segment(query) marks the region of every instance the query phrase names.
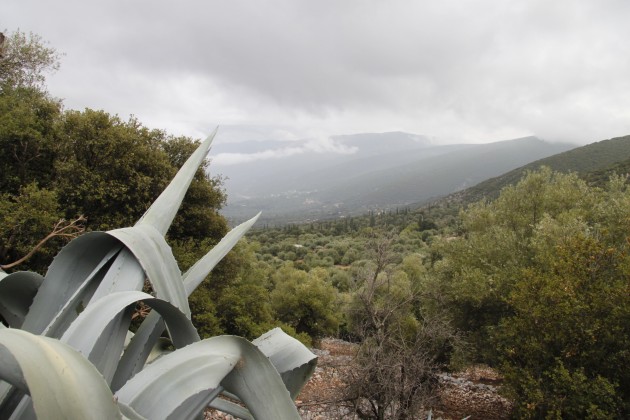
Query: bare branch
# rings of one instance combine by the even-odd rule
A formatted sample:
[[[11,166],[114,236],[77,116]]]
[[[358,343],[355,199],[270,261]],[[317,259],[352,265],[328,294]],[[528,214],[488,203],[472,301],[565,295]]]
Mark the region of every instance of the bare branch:
[[[9,269],[25,262],[30,258],[50,240],[53,238],[58,237],[69,239],[75,238],[85,231],[85,226],[84,224],[88,219],[82,215],[76,219],[68,222],[64,219],[60,219],[54,226],[51,232],[44,238],[23,257],[12,263],[1,265],[0,266],[3,270]]]

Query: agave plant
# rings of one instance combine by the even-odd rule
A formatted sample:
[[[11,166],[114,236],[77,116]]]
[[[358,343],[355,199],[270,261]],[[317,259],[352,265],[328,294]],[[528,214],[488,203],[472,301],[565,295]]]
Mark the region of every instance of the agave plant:
[[[233,229],[212,249],[186,272],[182,274],[164,237],[198,168],[207,154],[216,130],[197,149],[182,167],[169,185],[133,227],[103,232],[86,233],[67,244],[56,257],[44,277],[32,272],[0,273],[0,313],[9,326],[0,325],[0,418],[87,418],[174,419],[198,418],[208,406],[241,418],[282,419],[300,418],[294,400],[315,368],[316,356],[298,341],[275,328],[252,342],[237,336],[220,336],[201,340],[192,323],[187,298],[218,263],[256,221],[257,216]],[[129,330],[133,311],[139,301],[153,308],[133,335]],[[146,279],[150,282],[154,295],[142,292]]]

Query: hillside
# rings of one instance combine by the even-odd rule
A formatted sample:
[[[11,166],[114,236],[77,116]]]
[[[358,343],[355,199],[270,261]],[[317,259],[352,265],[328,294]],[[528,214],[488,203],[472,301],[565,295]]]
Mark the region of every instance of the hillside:
[[[412,163],[369,173],[365,176],[344,180],[343,185],[332,189],[322,196],[330,201],[335,200],[343,201],[347,208],[349,214],[360,214],[372,209],[386,209],[409,206],[415,202],[426,202],[437,196],[443,195],[445,191],[457,191],[473,185],[503,170],[508,170],[535,156],[540,156],[555,150],[562,150],[571,146],[548,143],[534,137],[487,144],[471,145],[462,145],[443,154],[418,158]]]
[[[618,174],[623,175],[630,174],[630,159],[625,159],[625,160],[615,163],[605,168],[586,173],[581,176],[590,184],[599,186],[605,183],[609,179],[612,174]]]
[[[582,177],[593,183],[601,182],[609,177],[613,172],[626,173],[630,170],[630,135],[596,142],[534,161],[497,177],[491,178],[446,198],[447,201],[455,200],[465,204],[477,201],[483,198],[493,198],[497,196],[502,188],[508,185],[514,184],[519,181],[526,172],[537,169],[542,166],[547,166],[556,171],[563,172],[576,172]]]

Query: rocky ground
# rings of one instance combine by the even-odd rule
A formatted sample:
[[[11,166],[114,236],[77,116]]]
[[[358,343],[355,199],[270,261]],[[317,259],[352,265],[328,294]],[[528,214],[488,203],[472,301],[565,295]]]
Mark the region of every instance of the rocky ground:
[[[343,396],[343,391],[346,384],[344,380],[348,375],[356,349],[356,345],[338,339],[323,339],[318,348],[312,350],[318,357],[318,363],[315,371],[308,383],[306,384],[296,402],[302,418],[306,420],[325,419],[353,419],[351,407],[339,399]]]
[[[479,366],[453,375],[445,374],[441,376],[440,381],[442,385],[439,396],[439,404],[434,411],[434,418],[453,419],[462,419],[467,417],[471,419],[477,419],[500,420],[509,418],[512,407],[512,403],[500,395],[499,390],[502,380],[495,371],[487,367]]]
[[[476,419],[500,420],[509,418],[511,403],[497,393],[502,379],[491,369],[484,367],[476,367],[456,374],[443,374],[440,378],[440,392],[437,405],[431,408],[433,419],[454,420],[467,418],[471,420]],[[348,377],[352,359],[357,347],[353,344],[335,339],[323,339],[318,349],[313,350],[319,358],[316,370],[296,401],[299,411],[304,420],[345,419],[358,419],[353,413],[350,406],[341,399],[345,385],[344,379]],[[230,419],[231,417],[216,413],[208,413],[206,419]]]

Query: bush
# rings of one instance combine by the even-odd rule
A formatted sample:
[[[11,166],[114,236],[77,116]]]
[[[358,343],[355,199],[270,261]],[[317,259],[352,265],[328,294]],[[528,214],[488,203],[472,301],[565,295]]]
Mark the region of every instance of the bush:
[[[495,202],[479,202],[462,213],[463,228],[460,236],[433,245],[432,254],[442,256],[435,259],[432,279],[429,283],[437,295],[445,297],[458,327],[468,333],[474,346],[476,359],[502,367],[516,404],[518,417],[567,417],[630,416],[630,371],[618,367],[630,365],[630,300],[628,296],[628,277],[630,273],[629,238],[630,194],[622,177],[614,177],[606,189],[589,187],[574,174],[562,174],[544,169],[527,174],[517,185],[505,188]]]

